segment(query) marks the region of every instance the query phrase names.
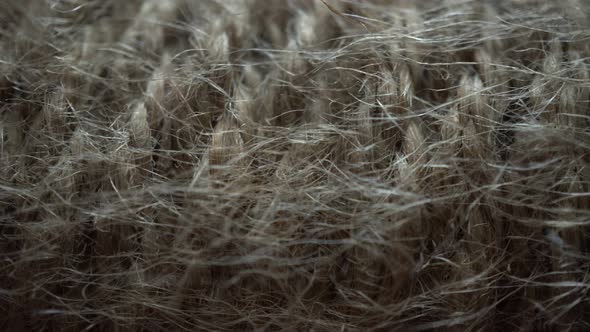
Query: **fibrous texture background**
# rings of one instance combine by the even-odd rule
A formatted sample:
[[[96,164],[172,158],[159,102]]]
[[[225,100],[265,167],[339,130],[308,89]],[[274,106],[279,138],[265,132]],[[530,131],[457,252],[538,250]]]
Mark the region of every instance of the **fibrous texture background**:
[[[2,0],[0,6],[0,329],[6,331],[159,331],[192,330],[235,331],[587,331],[590,327],[590,105],[590,2],[583,0],[512,1],[210,0]]]

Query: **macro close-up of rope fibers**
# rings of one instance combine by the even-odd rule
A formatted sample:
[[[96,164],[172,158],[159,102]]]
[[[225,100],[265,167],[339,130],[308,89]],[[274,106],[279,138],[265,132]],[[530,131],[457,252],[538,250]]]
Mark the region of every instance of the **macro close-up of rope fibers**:
[[[590,331],[590,0],[1,0],[0,7],[0,331]]]

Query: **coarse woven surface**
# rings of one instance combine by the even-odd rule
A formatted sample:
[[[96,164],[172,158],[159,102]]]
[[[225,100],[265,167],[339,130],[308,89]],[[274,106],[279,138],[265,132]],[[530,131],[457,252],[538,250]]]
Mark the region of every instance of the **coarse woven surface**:
[[[0,11],[0,331],[586,331],[590,330],[590,107],[590,2],[585,0],[438,1],[284,0],[1,0]]]

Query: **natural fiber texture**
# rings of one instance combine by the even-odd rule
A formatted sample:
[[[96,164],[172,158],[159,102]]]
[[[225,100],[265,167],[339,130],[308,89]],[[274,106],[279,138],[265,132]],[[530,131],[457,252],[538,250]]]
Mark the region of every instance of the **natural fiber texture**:
[[[0,331],[247,331],[588,331],[590,327],[590,24],[589,0],[437,1],[372,0],[1,0],[0,5],[0,259]]]

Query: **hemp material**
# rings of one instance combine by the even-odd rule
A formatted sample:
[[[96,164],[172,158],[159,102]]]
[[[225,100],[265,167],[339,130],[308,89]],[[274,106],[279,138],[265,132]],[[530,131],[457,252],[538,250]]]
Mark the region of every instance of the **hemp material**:
[[[590,331],[590,107],[590,2],[583,0],[437,1],[373,0],[1,0],[0,9],[0,331]]]

